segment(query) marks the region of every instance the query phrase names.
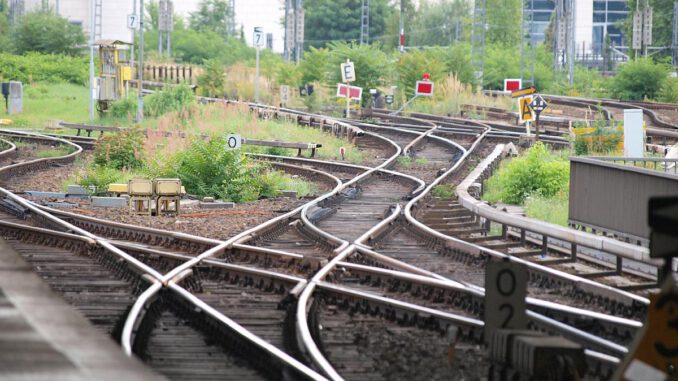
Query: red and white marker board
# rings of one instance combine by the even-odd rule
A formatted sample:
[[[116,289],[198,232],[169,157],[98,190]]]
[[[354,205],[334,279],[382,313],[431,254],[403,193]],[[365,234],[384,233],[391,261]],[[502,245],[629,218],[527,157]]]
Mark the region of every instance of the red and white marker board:
[[[417,81],[416,83],[415,94],[418,96],[432,96],[433,94],[434,87],[434,83],[429,81]]]
[[[350,86],[350,98],[354,100],[360,101],[362,96],[362,87]],[[346,93],[347,85],[338,83],[337,86],[337,97],[341,97],[346,98]]]
[[[520,79],[505,79],[504,82],[504,92],[510,92],[521,89],[522,87],[522,80]]]

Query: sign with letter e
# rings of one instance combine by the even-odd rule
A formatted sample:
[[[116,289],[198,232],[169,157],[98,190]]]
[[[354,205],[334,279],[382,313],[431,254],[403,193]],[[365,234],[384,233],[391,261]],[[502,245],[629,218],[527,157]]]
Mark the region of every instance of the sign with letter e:
[[[346,83],[348,82],[352,82],[356,80],[354,64],[354,63],[349,61],[345,63],[343,63],[339,66],[341,67],[342,82]]]
[[[488,261],[485,278],[485,297],[484,312],[485,330],[484,334],[485,342],[489,342],[494,331],[498,329],[527,329],[526,305],[527,269],[525,264],[513,262],[507,259],[499,261]]]

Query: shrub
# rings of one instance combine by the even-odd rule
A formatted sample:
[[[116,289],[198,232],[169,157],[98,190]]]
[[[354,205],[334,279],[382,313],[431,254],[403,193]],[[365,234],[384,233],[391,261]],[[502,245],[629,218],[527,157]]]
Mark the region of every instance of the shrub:
[[[113,102],[109,108],[108,115],[114,118],[135,118],[137,113],[138,107],[138,99],[132,96],[129,96]]]
[[[431,191],[432,195],[436,197],[439,197],[444,199],[448,199],[453,197],[455,193],[455,187],[451,185],[447,184],[442,184],[435,186]]]
[[[215,59],[211,59],[204,62],[204,71],[197,79],[198,86],[201,94],[210,97],[222,97],[224,94],[224,86],[225,82],[224,77],[224,65],[219,61]]]
[[[184,109],[195,101],[195,96],[190,88],[186,84],[181,85],[153,93],[145,98],[144,107],[144,116],[156,117],[172,111],[180,111]]]
[[[533,194],[538,194],[544,197],[551,197],[560,191],[567,188],[569,181],[569,162],[557,155],[552,154],[543,143],[538,142],[522,156],[512,159],[507,163],[503,163],[498,172],[487,181],[487,191],[484,198],[489,201],[501,201],[512,204],[522,204],[526,197]]]
[[[28,53],[22,56],[5,53],[0,53],[0,77],[4,80],[13,80],[28,83],[35,81],[56,82],[66,82],[80,85],[84,85],[88,83],[89,74],[88,70],[88,60],[83,57],[72,57],[63,55],[34,53]]]
[[[671,77],[666,80],[663,84],[659,93],[659,100],[663,102],[678,103],[678,77]]]
[[[181,179],[188,193],[204,196],[210,196],[237,202],[253,201],[259,198],[263,187],[259,175],[262,170],[262,166],[251,163],[247,157],[238,150],[225,151],[225,139],[221,137],[206,141],[199,139],[194,140],[187,150],[178,153],[172,160],[176,163],[172,175]]]
[[[655,99],[662,85],[669,75],[670,69],[669,65],[662,63],[656,63],[648,58],[641,58],[621,65],[616,75],[612,80],[610,84],[610,88],[614,96],[624,100],[642,100],[646,98]]]
[[[99,139],[98,143],[94,151],[94,164],[103,167],[117,169],[130,168],[140,168],[142,165],[142,159],[144,136],[141,130],[137,128],[128,128],[117,133],[107,135]]]
[[[64,54],[73,55],[77,54],[86,40],[82,29],[80,26],[72,24],[65,18],[46,12],[33,12],[25,15],[21,18],[19,23],[15,28],[12,34],[12,38],[15,51],[20,54],[27,52],[35,52]]]
[[[107,193],[108,185],[114,183],[127,183],[130,178],[138,177],[134,173],[120,170],[105,166],[95,165],[87,170],[87,172],[77,180],[78,184],[88,189],[92,186],[96,188],[92,193],[99,195]]]

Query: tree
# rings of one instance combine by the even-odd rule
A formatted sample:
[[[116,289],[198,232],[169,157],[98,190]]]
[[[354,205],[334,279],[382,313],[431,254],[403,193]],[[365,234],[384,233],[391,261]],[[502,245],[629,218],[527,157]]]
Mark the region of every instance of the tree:
[[[652,46],[661,46],[670,47],[672,44],[673,18],[673,1],[661,0],[649,0],[649,4],[653,9],[652,26]],[[633,16],[638,0],[627,0],[627,9],[630,10],[626,19],[621,25],[627,40],[627,44],[630,45],[632,40],[632,24]],[[671,49],[666,49],[657,54],[661,56],[666,56],[670,55]],[[640,11],[642,12],[648,0],[640,0]]]
[[[308,0],[304,3],[305,15],[305,43],[307,47],[323,47],[332,42],[345,42],[356,41],[360,40],[361,12],[362,0]],[[386,20],[395,10],[388,4],[388,0],[371,0],[370,5],[370,26],[369,33],[371,41],[378,40],[384,33]]]
[[[385,79],[390,77],[393,64],[387,55],[380,50],[368,45],[349,44],[341,42],[330,44],[328,58],[326,67],[327,73],[326,80],[327,85],[331,87],[336,87],[336,83],[341,82],[340,64],[349,59],[354,62],[356,79],[351,85],[363,88],[363,104],[365,104],[370,96],[368,90],[371,88],[376,88],[386,84]]]
[[[646,58],[641,58],[621,65],[616,75],[611,81],[610,88],[614,96],[624,100],[632,100],[655,99],[664,83],[669,75],[671,68],[668,64],[662,63],[655,63],[652,59]]]
[[[523,3],[521,0],[487,0],[486,5],[486,10],[487,30],[486,37],[488,43],[499,43],[508,46],[515,46],[521,41],[521,18]]]
[[[469,17],[470,13],[470,4],[465,0],[459,0],[436,2],[431,2],[431,0],[422,0],[419,7],[410,35],[410,44],[416,46],[444,46],[452,44],[455,38],[457,21],[464,25],[470,25]]]
[[[15,51],[20,54],[30,51],[49,53],[62,53],[71,55],[75,55],[87,41],[81,27],[70,23],[67,19],[45,12],[35,12],[24,15],[12,33],[12,37]]]
[[[227,1],[225,0],[203,0],[200,4],[199,8],[197,11],[190,14],[189,22],[190,28],[199,31],[212,31],[225,38],[225,37],[230,36],[231,27],[230,23],[232,11]]]
[[[204,72],[197,79],[198,84],[201,94],[202,95],[210,97],[222,97],[224,93],[224,86],[225,82],[224,73],[225,67],[219,60],[212,59],[204,61]]]

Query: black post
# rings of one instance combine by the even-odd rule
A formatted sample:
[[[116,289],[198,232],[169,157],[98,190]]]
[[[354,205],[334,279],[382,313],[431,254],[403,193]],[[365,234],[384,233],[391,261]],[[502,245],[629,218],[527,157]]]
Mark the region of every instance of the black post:
[[[539,126],[540,116],[540,112],[536,112],[535,126],[536,132],[536,136],[535,140],[538,141],[539,139]]]

